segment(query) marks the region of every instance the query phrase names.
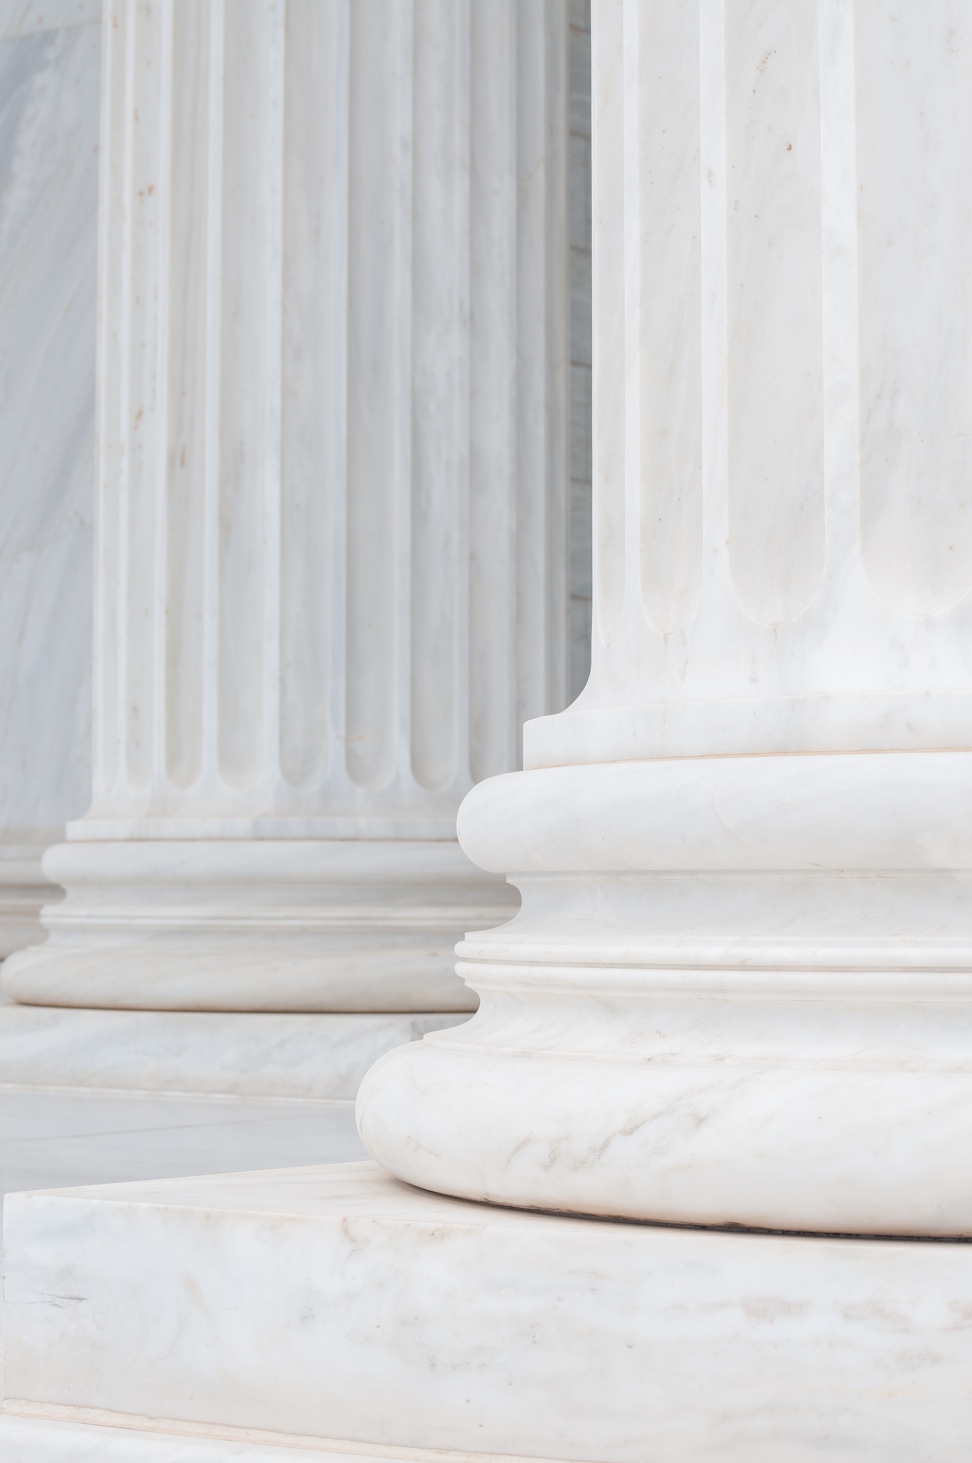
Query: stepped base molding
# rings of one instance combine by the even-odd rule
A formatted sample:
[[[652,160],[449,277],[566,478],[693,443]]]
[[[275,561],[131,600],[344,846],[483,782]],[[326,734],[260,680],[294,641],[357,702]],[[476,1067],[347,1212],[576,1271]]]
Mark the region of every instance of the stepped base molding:
[[[365,1079],[358,1097],[359,1130],[372,1156],[407,1182],[461,1197],[564,1212],[692,1224],[871,1235],[972,1236],[972,1184],[961,1156],[972,1144],[972,753],[941,753],[681,759],[537,770],[489,780],[468,795],[458,821],[463,848],[483,868],[508,871],[524,902],[512,922],[462,942],[460,970],[482,999],[473,1021],[383,1058]]]
[[[475,1010],[475,999],[454,973],[454,946],[465,930],[505,919],[516,906],[516,895],[498,876],[481,874],[451,840],[160,840],[81,841],[54,846],[43,860],[46,875],[67,890],[64,901],[43,910],[48,941],[8,959],[1,972],[4,992],[22,1003],[93,1008],[257,1012],[435,1012]]]
[[[47,845],[0,844],[0,960],[23,948],[43,939],[44,932],[40,919],[40,909],[58,895],[42,870],[42,859]]]
[[[264,1457],[272,1445],[368,1456],[495,1455],[621,1463],[788,1463],[818,1457],[891,1463],[964,1463],[972,1417],[972,1247],[962,1244],[722,1233],[531,1214],[441,1198],[402,1185],[370,1163],[287,1170],[8,1196],[5,1220],[5,1412],[0,1424],[0,1463],[103,1457],[119,1463]],[[105,1423],[111,1449],[95,1451]]]
[[[396,1046],[420,1039],[426,1032],[468,1020],[467,1013],[316,1014],[112,1011],[23,1006],[0,1002],[0,1087],[120,1091],[264,1098],[353,1099],[364,1074],[378,1057]]]

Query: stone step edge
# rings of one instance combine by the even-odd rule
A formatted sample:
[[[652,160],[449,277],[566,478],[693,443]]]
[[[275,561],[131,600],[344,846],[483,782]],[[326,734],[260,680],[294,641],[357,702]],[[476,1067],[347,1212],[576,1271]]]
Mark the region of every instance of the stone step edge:
[[[267,1448],[351,1463],[357,1460],[400,1460],[404,1463],[529,1463],[539,1463],[532,1456],[418,1448],[290,1434],[273,1431],[154,1417],[64,1404],[32,1402],[6,1397],[0,1406],[0,1463],[7,1463],[4,1439],[28,1435],[26,1429],[13,1427],[9,1424],[67,1424],[77,1438],[80,1427],[135,1435],[138,1439],[163,1441],[168,1445],[184,1443],[223,1443],[254,1449],[254,1459],[259,1459]],[[248,1455],[233,1453],[234,1458]],[[542,1463],[556,1463],[545,1458]]]

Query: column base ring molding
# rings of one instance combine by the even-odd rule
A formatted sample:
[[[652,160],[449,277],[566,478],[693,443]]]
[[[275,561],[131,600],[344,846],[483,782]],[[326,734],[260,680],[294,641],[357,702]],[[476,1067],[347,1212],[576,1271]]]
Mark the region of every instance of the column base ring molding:
[[[972,1173],[964,1157],[972,1145],[972,754],[931,753],[708,759],[548,769],[496,779],[475,789],[464,805],[459,828],[466,852],[485,868],[508,867],[524,901],[512,922],[462,942],[460,972],[481,998],[473,1021],[381,1059],[358,1092],[359,1128],[372,1155],[404,1180],[441,1193],[541,1210],[684,1224],[839,1234],[965,1237],[972,1235]]]
[[[504,917],[516,904],[516,894],[499,878],[474,869],[454,840],[196,840],[75,841],[53,847],[44,858],[45,873],[67,891],[63,901],[42,911],[48,941],[12,956],[3,966],[4,993],[24,1004],[134,1010],[256,1012],[449,1012],[475,1009],[475,999],[454,973],[453,946],[465,928]]]

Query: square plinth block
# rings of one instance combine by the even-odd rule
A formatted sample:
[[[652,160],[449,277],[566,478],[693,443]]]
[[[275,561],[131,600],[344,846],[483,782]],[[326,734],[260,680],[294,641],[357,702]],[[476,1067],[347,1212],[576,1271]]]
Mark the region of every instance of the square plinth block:
[[[972,1449],[972,1245],[731,1233],[558,1217],[451,1200],[409,1188],[367,1162],[8,1196],[5,1215],[4,1413],[0,1421],[0,1463],[102,1458],[123,1463],[172,1463],[324,1453],[370,1457],[470,1453],[612,1463],[789,1463],[793,1460],[871,1460],[875,1463],[966,1463]]]

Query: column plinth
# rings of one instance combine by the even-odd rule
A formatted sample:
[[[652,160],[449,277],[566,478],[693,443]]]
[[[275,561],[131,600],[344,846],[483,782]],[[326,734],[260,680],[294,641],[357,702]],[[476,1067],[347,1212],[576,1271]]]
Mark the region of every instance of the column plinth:
[[[460,969],[482,1000],[472,1024],[380,1061],[359,1092],[359,1125],[372,1154],[401,1178],[448,1194],[549,1210],[681,1223],[845,1233],[954,1236],[972,1234],[972,1196],[959,1157],[972,1137],[972,884],[970,703],[972,282],[965,251],[972,56],[935,16],[915,13],[899,26],[876,5],[680,7],[594,0],[595,574],[592,680],[574,707],[525,728],[525,771],[475,788],[459,814],[462,846],[482,868],[506,871],[524,900],[512,923],[462,942]]]

